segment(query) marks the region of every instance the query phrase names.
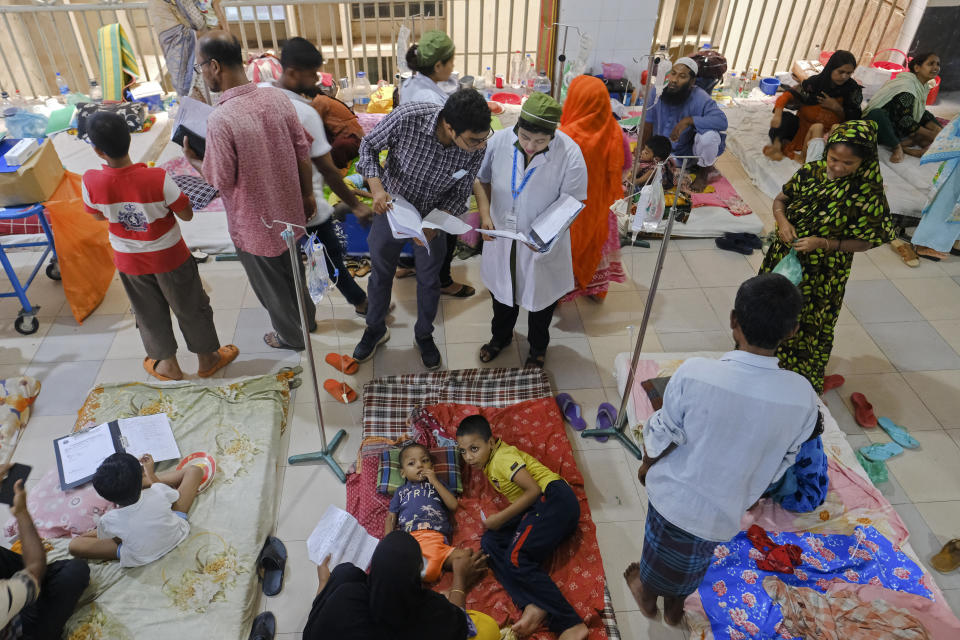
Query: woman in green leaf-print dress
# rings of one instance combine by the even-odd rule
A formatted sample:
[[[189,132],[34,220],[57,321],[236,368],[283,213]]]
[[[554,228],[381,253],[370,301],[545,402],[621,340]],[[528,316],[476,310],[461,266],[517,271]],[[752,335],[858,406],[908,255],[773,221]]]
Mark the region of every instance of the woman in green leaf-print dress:
[[[799,287],[805,301],[799,320],[799,330],[795,336],[781,344],[777,354],[783,368],[798,372],[808,378],[817,392],[822,393],[824,373],[832,348],[835,326],[841,307],[855,252],[864,251],[892,240],[895,234],[876,155],[877,127],[873,121],[855,120],[840,124],[829,137],[824,159],[803,165],[788,182],[774,201],[773,208],[778,237],[771,246],[760,269],[761,273],[771,271],[792,247],[796,250],[803,269],[803,277]]]

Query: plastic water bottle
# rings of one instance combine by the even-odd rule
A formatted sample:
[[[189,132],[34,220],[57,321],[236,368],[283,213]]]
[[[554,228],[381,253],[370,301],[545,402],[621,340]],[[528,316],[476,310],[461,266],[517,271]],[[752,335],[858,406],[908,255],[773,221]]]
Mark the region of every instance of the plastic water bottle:
[[[11,114],[15,113],[16,109],[7,91],[2,91],[0,94],[0,117],[7,117],[7,111],[9,110]]]
[[[355,110],[366,111],[368,105],[370,101],[370,97],[372,89],[365,72],[359,71],[356,75],[356,79],[353,86],[354,94],[353,99]]]
[[[545,71],[543,69],[534,80],[533,87],[533,91],[547,94],[549,95],[551,91],[551,82]]]
[[[60,72],[56,72],[56,84],[58,88],[59,92],[61,96],[61,101],[66,99],[66,96],[71,92],[68,85],[61,75]]]
[[[348,79],[345,77],[339,80],[340,87],[336,97],[347,106],[352,109],[354,108],[353,92]]]
[[[524,58],[520,51],[516,51],[511,57],[509,82],[512,87],[518,89],[522,87],[523,83],[523,76],[525,71]]]
[[[95,79],[91,79],[89,85],[89,96],[92,101],[97,103],[102,102],[102,90]]]
[[[487,66],[481,77],[485,88],[481,91],[488,100],[493,95],[493,90],[496,86],[495,77],[490,66]]]
[[[736,72],[729,72],[724,80],[723,91],[726,96],[733,98],[737,97],[738,80]]]

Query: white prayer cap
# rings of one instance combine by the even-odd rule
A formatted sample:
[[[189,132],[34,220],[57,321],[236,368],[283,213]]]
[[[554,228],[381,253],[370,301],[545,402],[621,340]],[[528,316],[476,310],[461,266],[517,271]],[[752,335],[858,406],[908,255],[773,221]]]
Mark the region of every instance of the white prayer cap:
[[[695,76],[698,72],[698,65],[694,60],[689,57],[682,57],[677,60],[677,64],[682,64],[690,68]]]

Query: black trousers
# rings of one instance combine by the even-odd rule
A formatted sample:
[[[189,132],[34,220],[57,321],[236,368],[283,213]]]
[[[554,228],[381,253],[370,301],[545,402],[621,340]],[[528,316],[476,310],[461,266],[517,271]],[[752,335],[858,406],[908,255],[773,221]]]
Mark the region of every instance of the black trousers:
[[[37,601],[25,607],[19,614],[25,638],[39,640],[55,640],[60,638],[66,622],[72,614],[81,595],[89,582],[89,567],[85,559],[59,560],[49,564],[40,587],[40,593]],[[7,579],[24,568],[22,556],[0,546],[0,578]]]
[[[261,304],[268,312],[271,323],[281,342],[288,348],[298,351],[305,349],[293,273],[288,250],[275,257],[259,256],[238,249],[237,254],[249,280],[251,286]],[[315,306],[305,287],[303,299],[308,320],[312,324],[307,328],[311,331],[316,329]],[[301,260],[296,260],[302,277],[305,283],[304,267]]]
[[[516,305],[511,306],[500,303],[491,295],[493,303],[493,317],[491,323],[492,341],[502,347],[508,345],[512,342],[514,328],[519,317],[520,307]],[[559,302],[555,302],[546,308],[536,312],[528,311],[528,339],[531,353],[541,355],[545,353],[550,340],[549,330],[554,310]]]
[[[451,272],[452,261],[456,253],[458,236],[441,231],[446,237],[446,251],[444,260],[441,267],[439,275],[440,287],[445,288],[451,286],[454,282]],[[414,268],[414,261],[412,257],[402,256],[398,262],[398,267],[409,268]]]
[[[797,134],[799,130],[799,117],[792,112],[782,111],[781,124],[778,128],[770,128],[768,134],[772,142],[778,139],[785,143],[791,141]]]

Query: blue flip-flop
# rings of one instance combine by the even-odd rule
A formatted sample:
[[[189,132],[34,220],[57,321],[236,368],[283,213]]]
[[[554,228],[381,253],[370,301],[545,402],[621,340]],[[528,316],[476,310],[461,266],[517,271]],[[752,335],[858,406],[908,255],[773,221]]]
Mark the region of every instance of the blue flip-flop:
[[[878,426],[886,432],[895,443],[905,448],[914,449],[920,446],[919,441],[912,437],[904,427],[895,423],[890,419],[886,417],[880,417],[878,420]]]
[[[597,429],[609,429],[613,427],[617,419],[617,409],[610,403],[604,402],[599,405],[596,421]],[[599,436],[594,439],[599,442],[604,442],[608,440],[610,436]]]
[[[568,393],[561,393],[556,396],[556,401],[564,417],[574,430],[581,431],[585,429],[587,425],[582,416],[581,408]]]
[[[858,450],[862,455],[869,460],[877,462],[886,460],[890,458],[903,453],[903,448],[895,442],[888,442],[884,443],[877,443],[862,447]]]

